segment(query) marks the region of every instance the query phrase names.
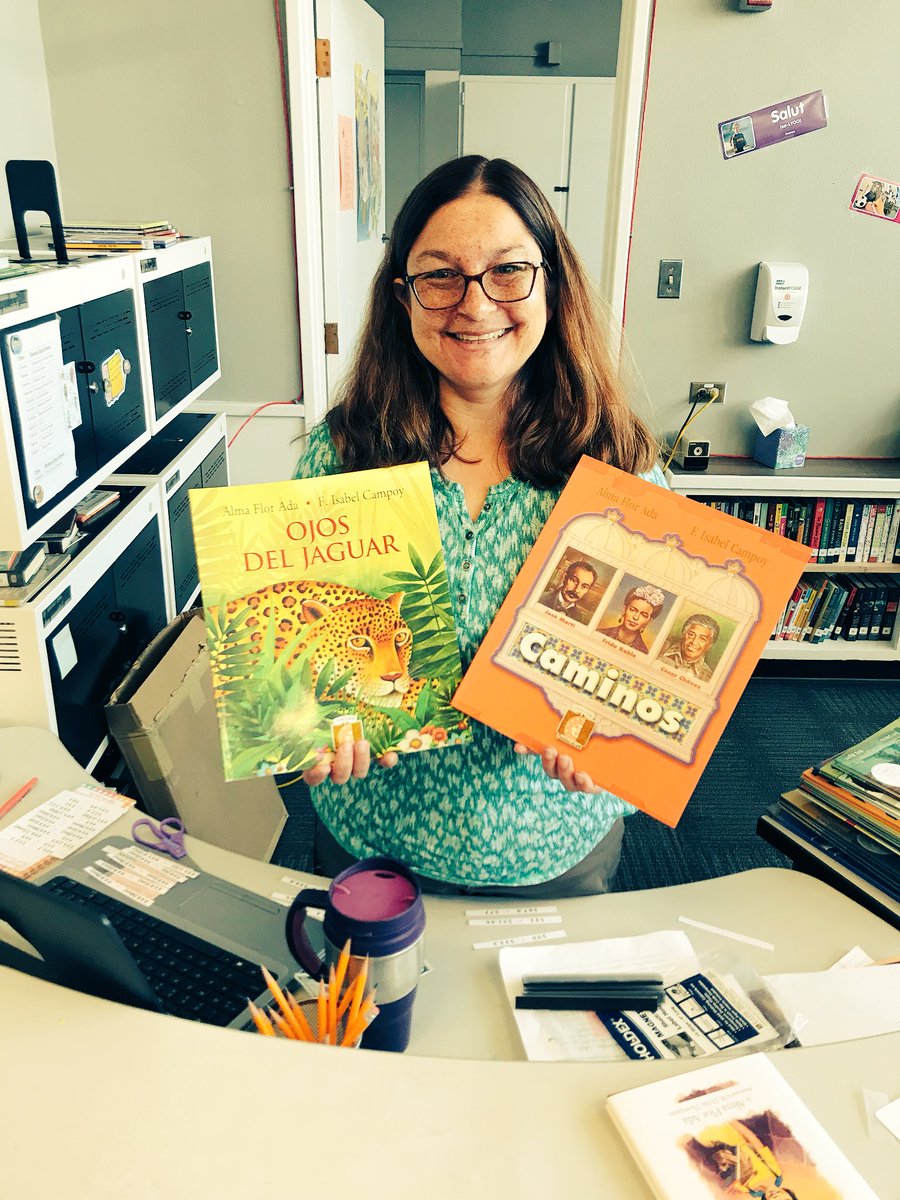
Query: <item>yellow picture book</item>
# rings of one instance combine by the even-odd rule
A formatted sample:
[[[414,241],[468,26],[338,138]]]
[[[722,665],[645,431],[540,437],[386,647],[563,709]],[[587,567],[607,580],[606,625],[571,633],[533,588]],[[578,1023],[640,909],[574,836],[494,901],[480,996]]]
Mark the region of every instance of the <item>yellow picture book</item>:
[[[303,770],[334,751],[344,739],[368,738],[374,757],[390,751],[410,753],[470,740],[469,720],[449,703],[462,672],[428,464],[416,464],[303,480],[191,490],[189,494],[226,780]]]

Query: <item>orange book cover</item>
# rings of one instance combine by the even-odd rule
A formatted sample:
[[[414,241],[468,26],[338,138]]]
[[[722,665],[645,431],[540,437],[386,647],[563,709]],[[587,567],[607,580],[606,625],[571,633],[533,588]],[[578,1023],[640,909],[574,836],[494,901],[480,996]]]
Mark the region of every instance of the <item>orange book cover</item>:
[[[808,548],[584,456],[577,466],[493,622],[452,700],[460,710],[538,752],[552,745],[604,787],[671,827],[677,822],[808,559]]]

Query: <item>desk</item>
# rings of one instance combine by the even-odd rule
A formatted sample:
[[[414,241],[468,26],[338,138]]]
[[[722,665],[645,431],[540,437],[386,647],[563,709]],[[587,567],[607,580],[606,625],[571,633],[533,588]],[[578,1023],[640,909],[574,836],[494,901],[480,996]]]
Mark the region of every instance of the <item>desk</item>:
[[[473,900],[427,897],[427,955],[434,969],[419,985],[410,1050],[404,1057],[283,1043],[115,1006],[0,968],[3,1012],[17,1015],[0,1025],[0,1057],[4,1079],[16,1079],[15,1104],[5,1104],[0,1130],[1,1181],[10,1194],[187,1198],[248,1196],[268,1187],[284,1192],[306,1176],[312,1187],[360,1188],[377,1197],[376,1177],[389,1178],[391,1200],[409,1197],[550,1197],[577,1189],[621,1200],[649,1195],[602,1110],[606,1094],[691,1068],[691,1063],[539,1064],[512,1061],[523,1056],[493,952],[471,950],[486,931],[466,925],[464,910]],[[698,951],[726,945],[762,972],[823,969],[856,943],[877,958],[900,954],[900,936],[889,925],[815,879],[781,869],[761,869],[691,885],[557,902],[569,941],[677,928],[680,914],[774,943],[771,952],[692,928],[689,934]],[[900,1034],[832,1046],[776,1053],[774,1061],[884,1199],[897,1200],[897,1144],[868,1136],[861,1090],[900,1094]],[[0,776],[5,787],[37,773],[41,782],[6,822],[60,790],[90,778],[46,730],[0,729]],[[283,875],[318,885],[318,879],[188,839],[189,854],[201,867],[265,894],[286,890]],[[54,1130],[58,1167],[45,1154],[47,1129]],[[107,832],[129,835],[131,813]],[[123,1111],[151,1120],[146,1134]],[[348,1137],[358,1153],[345,1155]]]

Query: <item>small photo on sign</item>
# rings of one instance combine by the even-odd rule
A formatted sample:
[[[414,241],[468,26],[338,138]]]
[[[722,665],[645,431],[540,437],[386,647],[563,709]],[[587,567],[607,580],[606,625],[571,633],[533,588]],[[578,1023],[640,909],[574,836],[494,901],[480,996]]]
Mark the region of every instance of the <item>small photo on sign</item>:
[[[731,158],[746,152],[756,149],[756,142],[754,134],[752,117],[745,116],[721,124],[719,128],[723,144],[723,150],[726,158]]]
[[[590,621],[597,607],[616,571],[614,567],[585,554],[576,547],[568,546],[555,565],[553,572],[538,601],[542,606],[586,625]]]
[[[900,217],[900,184],[872,176],[864,173],[857,183],[850,206],[851,210],[890,221],[898,221]]]

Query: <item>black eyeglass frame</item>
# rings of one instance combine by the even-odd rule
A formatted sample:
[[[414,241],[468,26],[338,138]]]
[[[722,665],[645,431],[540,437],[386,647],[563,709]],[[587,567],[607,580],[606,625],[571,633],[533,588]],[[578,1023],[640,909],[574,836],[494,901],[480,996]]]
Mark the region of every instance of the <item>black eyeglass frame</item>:
[[[425,311],[444,311],[462,304],[467,294],[469,285],[474,282],[478,283],[486,297],[494,303],[503,304],[518,303],[530,298],[534,288],[538,270],[550,271],[549,264],[544,260],[537,264],[524,260],[511,263],[497,263],[479,273],[470,275],[457,271],[452,272],[464,281],[464,290],[459,299],[449,304],[437,306],[424,305],[416,289],[416,281],[435,273],[435,269],[401,277],[404,284],[410,288],[417,302]],[[529,266],[533,271],[531,283],[525,295],[512,300],[492,297],[483,284],[484,276],[501,266]],[[438,271],[449,268],[437,268]]]

